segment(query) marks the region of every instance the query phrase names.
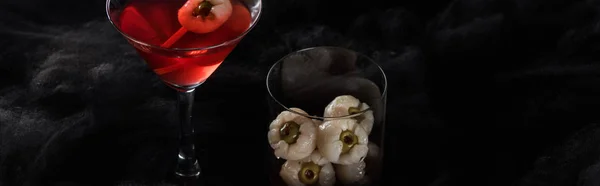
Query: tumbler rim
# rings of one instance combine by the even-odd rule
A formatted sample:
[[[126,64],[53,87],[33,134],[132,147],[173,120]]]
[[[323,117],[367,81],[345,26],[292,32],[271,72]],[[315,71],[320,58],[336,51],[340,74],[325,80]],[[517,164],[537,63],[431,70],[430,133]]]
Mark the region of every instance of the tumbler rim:
[[[348,52],[351,52],[366,59],[374,65],[375,65],[381,74],[381,76],[383,79],[383,89],[381,92],[380,101],[384,101],[386,99],[387,91],[387,78],[385,73],[381,66],[378,64],[371,58],[363,54],[350,49],[334,46],[315,46],[294,51],[287,54],[281,58],[270,67],[266,77],[266,83],[267,91],[271,99],[276,102],[279,106],[283,107],[286,111],[303,116],[308,118],[321,120],[330,119],[339,119],[350,118],[355,117],[364,113],[372,109],[373,108],[366,109],[354,114],[350,115],[341,116],[335,117],[313,116],[298,112],[290,109],[294,107],[289,107],[279,101],[273,93],[269,84],[270,77],[272,76],[273,69],[278,65],[291,56],[299,53],[311,50],[320,49],[327,49],[344,50]]]

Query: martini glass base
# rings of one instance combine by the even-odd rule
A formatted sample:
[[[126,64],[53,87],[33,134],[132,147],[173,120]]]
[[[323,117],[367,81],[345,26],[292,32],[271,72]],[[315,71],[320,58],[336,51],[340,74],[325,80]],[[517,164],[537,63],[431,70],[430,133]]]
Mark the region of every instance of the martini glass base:
[[[177,162],[177,166],[175,174],[179,177],[199,177],[201,170],[198,162],[195,156],[189,156],[182,151],[183,148],[180,148],[180,151],[178,155]]]

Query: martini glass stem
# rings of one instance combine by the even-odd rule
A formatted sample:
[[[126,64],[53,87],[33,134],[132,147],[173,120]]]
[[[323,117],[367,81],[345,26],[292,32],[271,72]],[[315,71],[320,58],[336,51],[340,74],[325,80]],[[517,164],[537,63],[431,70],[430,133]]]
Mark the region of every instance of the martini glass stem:
[[[194,100],[194,89],[189,89],[191,90],[178,91],[178,105],[179,109],[180,129],[180,143],[179,150],[176,173],[178,176],[185,177],[196,177],[200,175],[200,168],[195,154],[194,137],[194,127],[191,122],[191,118],[192,108]]]

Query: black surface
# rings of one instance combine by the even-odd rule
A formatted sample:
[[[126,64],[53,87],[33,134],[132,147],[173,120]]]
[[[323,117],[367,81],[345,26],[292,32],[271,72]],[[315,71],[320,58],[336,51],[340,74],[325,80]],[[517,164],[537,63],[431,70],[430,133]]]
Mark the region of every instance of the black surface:
[[[368,55],[382,64],[389,80],[386,182],[390,185],[599,185],[600,127],[597,123],[600,118],[600,26],[599,3],[594,1],[546,0],[502,1],[498,0],[414,1],[302,0],[264,0],[264,13],[259,25],[244,39],[227,60],[196,93],[194,121],[197,125],[203,170],[211,185],[265,185],[266,175],[261,172],[266,154],[248,147],[266,144],[266,112],[264,79],[269,66],[287,53],[307,47],[325,45],[348,47]],[[176,138],[175,93],[159,82],[126,42],[105,19],[103,0],[61,0],[53,1],[31,0],[2,0],[0,7],[0,186],[30,185],[67,186],[92,185],[164,185],[172,170]]]

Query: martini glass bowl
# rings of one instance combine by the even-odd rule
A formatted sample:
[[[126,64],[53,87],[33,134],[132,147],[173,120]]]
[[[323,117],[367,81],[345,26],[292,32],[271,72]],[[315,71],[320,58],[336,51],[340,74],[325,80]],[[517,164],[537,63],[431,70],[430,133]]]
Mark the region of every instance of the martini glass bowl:
[[[384,143],[387,79],[381,67],[368,57],[352,50],[336,47],[321,46],[292,52],[279,60],[269,70],[266,81],[271,122],[265,127],[265,134],[268,138],[268,155],[267,160],[269,165],[267,169],[272,185],[280,186],[287,185],[381,185],[382,166]]]
[[[176,175],[185,178],[194,178],[200,176],[200,168],[195,154],[194,139],[194,127],[191,123],[191,115],[195,89],[203,83],[219,66],[247,33],[251,31],[258,21],[262,10],[262,0],[230,0],[232,13],[220,27],[210,33],[195,33],[185,29],[178,20],[178,12],[187,0],[106,0],[106,12],[110,22],[114,27],[135,49],[148,65],[160,78],[167,85],[178,92],[178,102],[180,126],[180,145],[177,160]],[[220,0],[205,0],[209,2],[217,2]],[[213,11],[216,6],[206,10]]]

